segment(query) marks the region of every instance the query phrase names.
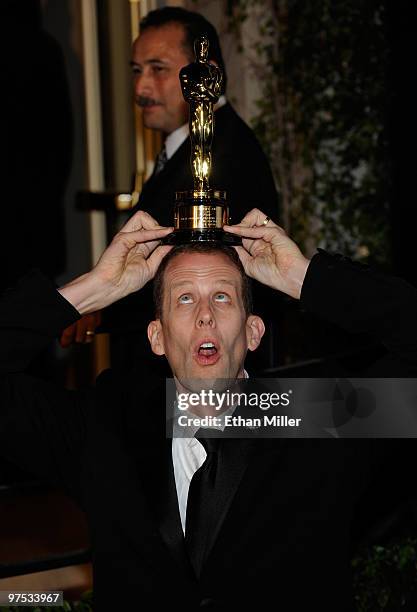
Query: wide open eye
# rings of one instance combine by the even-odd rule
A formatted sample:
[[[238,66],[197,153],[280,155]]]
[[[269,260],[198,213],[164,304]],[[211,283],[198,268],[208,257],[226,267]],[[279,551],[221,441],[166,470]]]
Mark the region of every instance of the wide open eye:
[[[189,304],[193,302],[193,299],[191,295],[189,294],[183,294],[178,298],[178,302],[181,304]]]
[[[216,302],[225,303],[230,302],[230,297],[228,294],[221,292],[215,294],[215,300]]]

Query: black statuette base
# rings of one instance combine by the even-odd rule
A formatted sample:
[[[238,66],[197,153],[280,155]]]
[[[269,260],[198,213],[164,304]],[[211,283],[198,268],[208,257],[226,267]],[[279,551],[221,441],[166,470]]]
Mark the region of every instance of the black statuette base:
[[[173,245],[178,245],[199,242],[207,242],[218,243],[230,246],[242,245],[241,237],[223,231],[223,229],[213,228],[207,228],[205,229],[178,229],[162,240],[162,244]]]

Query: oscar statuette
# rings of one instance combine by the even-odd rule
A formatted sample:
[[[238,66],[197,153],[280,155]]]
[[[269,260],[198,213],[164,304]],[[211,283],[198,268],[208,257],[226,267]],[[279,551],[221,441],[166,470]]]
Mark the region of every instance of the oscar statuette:
[[[210,188],[209,181],[212,165],[212,156],[211,151],[214,127],[214,106],[221,95],[223,78],[220,68],[208,62],[208,38],[203,35],[195,41],[195,61],[182,69],[179,76],[184,98],[190,105],[189,127],[191,146],[191,168],[193,176],[194,188],[189,191],[176,191],[175,196],[174,219],[174,232],[163,241],[167,244],[182,244],[192,242],[220,242],[226,244],[241,244],[241,239],[237,236],[224,232],[222,227],[230,221],[225,191]]]

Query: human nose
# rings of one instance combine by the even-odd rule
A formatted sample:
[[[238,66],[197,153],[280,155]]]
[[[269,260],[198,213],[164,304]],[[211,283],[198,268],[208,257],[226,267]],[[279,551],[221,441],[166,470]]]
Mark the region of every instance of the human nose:
[[[198,312],[196,320],[196,326],[200,329],[206,327],[206,326],[211,328],[215,327],[215,319],[212,311],[208,302],[204,302],[201,306]]]
[[[145,69],[140,73],[135,75],[134,87],[135,95],[145,97],[152,97],[152,90],[153,90],[151,77],[148,71]]]

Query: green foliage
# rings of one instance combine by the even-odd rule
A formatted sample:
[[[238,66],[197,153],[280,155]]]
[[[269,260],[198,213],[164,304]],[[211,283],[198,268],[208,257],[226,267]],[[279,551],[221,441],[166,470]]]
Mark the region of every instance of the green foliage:
[[[352,562],[355,598],[358,612],[364,612],[399,611],[412,601],[415,602],[417,590],[417,538],[405,538],[394,542],[386,546],[375,545],[364,549],[354,558]]]
[[[281,193],[282,207],[282,221],[293,237],[308,250],[308,244],[318,245],[364,259],[371,253],[372,259],[385,264],[390,261],[388,222],[389,165],[386,126],[386,114],[389,102],[387,94],[387,68],[390,60],[386,35],[384,2],[380,0],[365,2],[347,2],[343,0],[321,0],[313,2],[302,0],[228,0],[229,26],[261,82],[262,94],[257,103],[258,112],[253,119],[253,126],[269,157]],[[254,15],[259,34],[247,49],[242,34],[242,24]]]

